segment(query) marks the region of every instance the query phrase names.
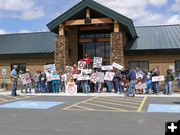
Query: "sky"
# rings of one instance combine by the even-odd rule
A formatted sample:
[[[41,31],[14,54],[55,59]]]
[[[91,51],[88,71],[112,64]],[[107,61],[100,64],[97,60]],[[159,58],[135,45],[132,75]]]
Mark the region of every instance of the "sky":
[[[48,31],[47,24],[67,10],[82,0],[0,0],[0,34],[20,33],[39,32]],[[104,5],[116,11],[121,14],[130,18],[133,20],[135,26],[142,26],[163,25],[180,24],[180,0],[95,0],[95,1]]]

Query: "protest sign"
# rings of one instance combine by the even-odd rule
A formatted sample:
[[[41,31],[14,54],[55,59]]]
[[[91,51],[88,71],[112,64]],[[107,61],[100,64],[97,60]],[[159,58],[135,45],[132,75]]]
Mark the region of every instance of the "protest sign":
[[[90,76],[90,81],[94,83],[98,82],[99,78],[98,74],[94,73]]]
[[[56,70],[55,65],[56,64],[51,64],[47,65],[44,65],[44,72],[51,71],[55,71]]]
[[[115,74],[114,72],[106,72],[105,77],[104,75],[104,80],[111,81],[112,81]]]
[[[137,83],[139,84],[135,84],[135,89],[141,89],[139,90],[143,89],[146,89],[147,88],[146,83]]]
[[[101,68],[102,66],[102,57],[94,57],[93,62],[93,68]]]
[[[81,72],[85,74],[91,74],[92,73],[92,69],[82,69]]]
[[[77,85],[66,85],[66,94],[74,95],[77,94]]]
[[[73,72],[73,67],[69,66],[66,66],[66,73],[68,74],[72,74]]]
[[[80,70],[84,69],[84,68],[86,64],[86,62],[82,61],[78,61],[78,70]]]
[[[113,70],[113,69],[112,65],[105,65],[107,66],[102,66],[102,70]]]
[[[113,62],[112,66],[117,69],[122,70],[123,70],[124,67],[114,62]]]
[[[89,80],[90,79],[89,75],[84,75],[80,74],[77,76],[77,80]]]
[[[98,72],[96,73],[98,77],[99,77],[98,82],[103,83],[104,83],[104,73],[102,72]]]
[[[51,76],[51,80],[60,80],[60,75],[56,74]]]
[[[23,85],[30,83],[31,83],[31,81],[30,77],[28,73],[24,73],[26,74],[19,75],[21,82],[22,80]]]
[[[164,81],[165,80],[164,76],[153,76],[152,78],[152,82]]]

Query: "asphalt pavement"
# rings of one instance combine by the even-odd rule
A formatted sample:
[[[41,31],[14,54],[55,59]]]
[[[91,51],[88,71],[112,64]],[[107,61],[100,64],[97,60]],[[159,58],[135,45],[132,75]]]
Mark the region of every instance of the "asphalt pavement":
[[[27,101],[34,103],[35,101],[46,102],[56,102],[63,103],[58,105],[51,107],[47,109],[7,108],[0,108],[0,135],[67,135],[132,135],[165,135],[165,121],[175,121],[180,120],[179,113],[171,112],[148,112],[148,108],[150,104],[169,104],[180,105],[180,96],[148,96],[126,97],[118,95],[117,94],[112,96],[107,95],[101,96],[97,94],[96,95],[76,96],[50,95],[45,94],[41,95],[30,94],[26,95],[22,94],[22,95],[16,97],[12,97],[7,93],[0,93],[0,105],[5,105],[9,103],[14,103],[20,101]]]

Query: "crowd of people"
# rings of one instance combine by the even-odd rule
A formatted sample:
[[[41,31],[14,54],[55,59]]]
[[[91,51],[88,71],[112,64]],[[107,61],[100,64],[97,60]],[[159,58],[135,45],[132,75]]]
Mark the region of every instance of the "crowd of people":
[[[31,80],[29,83],[23,84],[21,86],[21,92],[30,93],[33,85],[35,89],[35,93],[55,93],[66,92],[66,85],[76,85],[77,87],[77,92],[86,94],[90,92],[93,93],[95,92],[100,93],[105,91],[111,93],[111,92],[118,93],[128,96],[132,95],[133,97],[137,94],[154,94],[158,95],[159,93],[159,82],[157,81],[153,81],[152,78],[160,75],[159,68],[157,67],[153,68],[150,72],[145,72],[137,67],[134,69],[127,70],[129,69],[119,70],[115,68],[111,70],[104,71],[103,72],[101,68],[95,68],[90,72],[79,71],[75,63],[71,74],[68,74],[66,70],[60,71],[58,72],[49,70],[45,72],[44,71],[36,70],[35,74],[32,75],[28,69],[26,69],[26,72],[29,76]],[[168,69],[165,78],[165,83],[164,94],[165,94],[169,95],[173,93],[173,84],[174,76],[171,69]],[[25,74],[20,70],[19,72],[17,66],[14,66],[14,69],[12,70],[10,75],[13,83],[12,88],[12,96],[16,96],[17,82],[18,78],[21,74]],[[113,79],[111,80],[97,81],[93,81],[92,77],[91,79],[92,74],[98,73],[99,72],[102,74],[106,74],[106,72],[110,72],[115,74],[113,74]],[[89,67],[90,61],[88,57],[87,56],[84,60],[86,63],[84,69],[89,70],[90,66]],[[79,79],[77,76],[79,75],[84,76],[89,76],[89,79]]]

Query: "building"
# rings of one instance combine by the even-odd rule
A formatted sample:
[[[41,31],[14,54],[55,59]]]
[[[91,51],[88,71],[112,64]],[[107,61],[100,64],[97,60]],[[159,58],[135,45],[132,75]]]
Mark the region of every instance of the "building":
[[[99,56],[103,57],[103,64],[108,65],[114,62],[118,63],[126,67],[132,68],[137,66],[145,70],[151,70],[153,67],[158,66],[162,75],[165,75],[168,68],[174,69],[176,73],[180,72],[180,25],[149,26],[135,27],[132,20],[92,0],[83,0],[55,19],[46,25],[51,32],[30,33],[24,34],[9,34],[0,36],[0,71],[6,70],[6,75],[0,75],[0,79],[9,78],[9,73],[13,64],[17,64],[22,68],[28,68],[33,72],[37,69],[43,69],[43,65],[55,62],[57,70],[62,70],[65,65],[72,65],[85,56],[85,52],[89,54],[92,59],[95,56]]]

